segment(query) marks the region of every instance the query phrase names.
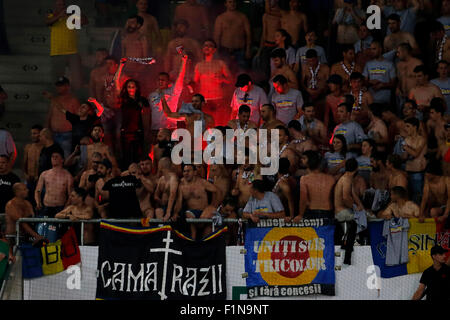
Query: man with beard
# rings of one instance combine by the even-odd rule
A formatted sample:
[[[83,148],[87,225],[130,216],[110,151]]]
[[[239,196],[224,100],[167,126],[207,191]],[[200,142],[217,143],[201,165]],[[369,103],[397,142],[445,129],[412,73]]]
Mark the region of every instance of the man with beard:
[[[176,199],[179,180],[177,175],[173,169],[172,163],[169,157],[163,157],[159,162],[158,174],[159,178],[157,182],[156,190],[154,196],[155,204],[156,208],[155,213],[155,219],[163,219],[164,222],[171,218]]]
[[[195,39],[198,41],[204,41],[210,34],[210,25],[208,17],[208,11],[206,7],[202,4],[198,3],[197,0],[188,0],[183,3],[178,4],[175,9],[174,21],[178,21],[182,19],[186,21],[190,26],[186,33],[188,37]],[[177,27],[174,25],[175,29]]]
[[[90,183],[94,183],[94,191],[95,191],[94,195],[95,205],[101,217],[104,218],[107,216],[106,210],[108,203],[102,196],[102,190],[105,183],[112,179],[111,171],[112,167],[111,163],[108,159],[104,159],[98,162],[97,167],[94,175],[90,175],[88,179]]]
[[[96,152],[100,153],[103,158],[107,158],[113,165],[114,172],[118,167],[117,162],[115,158],[112,154],[109,147],[103,143],[104,130],[101,125],[95,125],[91,132],[91,138],[94,143],[87,145],[87,162],[90,166],[92,163],[92,155]],[[90,169],[90,167],[87,168]]]
[[[86,202],[88,204],[93,204],[95,199],[95,183],[97,178],[91,177],[92,176],[96,176],[98,167],[102,161],[102,157],[100,153],[96,152],[92,156],[92,163],[87,166],[92,169],[86,169],[81,175],[79,184],[79,188],[85,189],[87,191]]]
[[[248,129],[256,129],[258,124],[250,120],[251,110],[251,108],[247,105],[244,104],[239,107],[238,115],[237,119],[233,119],[229,120],[227,125],[234,130],[241,129],[245,132]]]
[[[303,115],[299,119],[298,121],[301,125],[302,131],[306,136],[311,138],[314,144],[318,146],[324,146],[328,144],[327,128],[325,127],[324,123],[316,118],[316,109],[314,103],[307,102],[302,107],[303,111]]]
[[[142,34],[139,30],[144,23],[144,19],[137,15],[131,17],[127,20],[126,27],[126,32],[122,40],[122,57],[142,58],[149,57],[149,50],[150,46],[149,44],[149,40],[146,35]]]
[[[155,173],[156,171],[157,173],[159,160],[164,157],[171,157],[171,152],[173,145],[171,141],[171,132],[169,129],[165,128],[160,128],[156,137],[156,143],[152,146],[153,162],[153,166],[155,169]]]
[[[301,86],[309,95],[309,99],[314,102],[318,103],[324,96],[328,87],[327,82],[330,72],[330,68],[325,64],[321,64],[316,50],[311,49],[306,52],[306,63],[302,69],[301,76]]]
[[[284,123],[277,119],[276,118],[276,110],[274,106],[270,104],[264,104],[261,109],[261,115],[262,123],[260,128],[263,129],[269,130],[274,129],[279,125],[284,126]]]
[[[202,49],[198,41],[188,36],[187,35],[190,26],[186,20],[176,20],[174,23],[174,29],[175,35],[173,39],[168,43],[166,57],[165,55],[164,66],[165,70],[169,73],[171,79],[175,79],[178,71],[180,68],[184,57],[189,56],[189,62],[186,73],[187,74],[186,83],[189,83],[193,78],[193,68],[202,58]],[[177,47],[181,46],[184,51],[182,55],[177,52]]]
[[[370,175],[370,187],[374,189],[385,190],[389,190],[389,172],[385,166],[386,154],[379,152],[373,152],[370,157],[371,165],[372,169]]]
[[[350,82],[350,77],[353,72],[362,72],[361,65],[356,64],[355,57],[355,50],[353,45],[344,45],[342,51],[343,60],[332,65],[330,72],[330,76],[331,75],[335,74],[340,76],[343,81],[342,86],[342,90],[347,93],[350,89],[349,80]]]

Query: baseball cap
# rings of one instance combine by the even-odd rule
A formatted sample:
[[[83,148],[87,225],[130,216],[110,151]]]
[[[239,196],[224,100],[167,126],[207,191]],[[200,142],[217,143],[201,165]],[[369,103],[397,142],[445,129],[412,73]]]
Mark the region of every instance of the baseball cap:
[[[343,81],[341,76],[336,74],[331,75],[328,79],[327,82],[327,83],[331,83],[335,84],[342,85]]]
[[[106,158],[101,161],[101,162],[106,168],[110,169],[112,168],[112,164],[110,160]]]
[[[66,77],[62,76],[63,77],[59,77],[55,83],[56,86],[62,86],[60,85],[70,84],[70,82]]]
[[[449,251],[443,248],[443,247],[439,245],[436,245],[432,247],[430,252],[432,256],[436,254],[443,254]]]
[[[237,79],[235,86],[240,88],[248,84],[251,80],[250,76],[247,74],[240,74]]]

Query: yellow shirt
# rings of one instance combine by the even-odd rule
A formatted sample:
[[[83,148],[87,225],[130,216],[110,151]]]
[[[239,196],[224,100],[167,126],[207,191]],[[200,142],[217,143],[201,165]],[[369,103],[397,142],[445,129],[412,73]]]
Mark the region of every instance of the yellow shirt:
[[[66,18],[61,18],[51,26],[51,45],[50,56],[76,54],[78,51],[77,47],[78,41],[76,31],[76,29],[71,30],[66,27]],[[49,14],[48,17],[51,18],[54,14]]]

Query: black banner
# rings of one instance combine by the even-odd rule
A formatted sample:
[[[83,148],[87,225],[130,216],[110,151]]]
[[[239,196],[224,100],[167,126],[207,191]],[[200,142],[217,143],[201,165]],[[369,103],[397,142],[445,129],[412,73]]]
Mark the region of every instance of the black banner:
[[[169,226],[157,228],[132,228],[101,222],[98,262],[97,299],[113,300],[117,299],[124,300],[211,300],[215,299],[226,300],[225,240],[222,233],[227,229],[220,230],[202,241],[194,241],[186,237]]]

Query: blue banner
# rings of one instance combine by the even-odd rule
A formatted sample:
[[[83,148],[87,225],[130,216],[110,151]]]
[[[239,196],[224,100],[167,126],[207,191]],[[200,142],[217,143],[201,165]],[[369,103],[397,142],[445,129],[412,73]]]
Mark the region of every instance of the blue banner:
[[[245,263],[248,298],[254,298],[260,296],[281,297],[300,296],[314,294],[334,295],[335,278],[334,263],[334,225],[328,224],[327,219],[321,219],[303,220],[297,224],[285,223],[283,219],[263,219],[256,225],[249,225],[246,232],[245,244],[246,254]]]

